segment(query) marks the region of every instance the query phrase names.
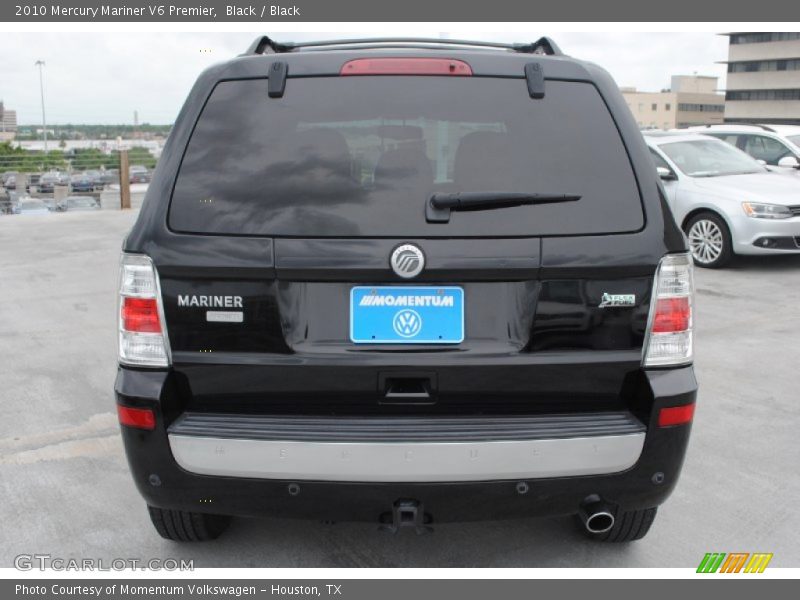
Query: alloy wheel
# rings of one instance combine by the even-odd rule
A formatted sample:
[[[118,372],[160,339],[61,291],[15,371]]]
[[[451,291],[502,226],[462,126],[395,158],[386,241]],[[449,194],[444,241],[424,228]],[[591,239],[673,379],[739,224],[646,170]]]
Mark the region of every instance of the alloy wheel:
[[[698,263],[705,264],[710,264],[717,260],[723,252],[724,244],[723,234],[719,226],[711,220],[705,219],[700,219],[693,224],[689,230],[688,237],[690,247],[693,257]]]

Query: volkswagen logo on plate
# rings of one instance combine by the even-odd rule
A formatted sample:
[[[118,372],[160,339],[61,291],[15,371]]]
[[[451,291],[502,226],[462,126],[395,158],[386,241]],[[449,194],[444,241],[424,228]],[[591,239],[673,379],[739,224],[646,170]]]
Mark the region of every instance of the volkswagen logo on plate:
[[[396,333],[402,337],[408,338],[416,336],[420,332],[422,325],[422,320],[419,314],[415,310],[406,309],[398,312],[393,319],[393,327]]]
[[[393,270],[398,276],[407,279],[415,277],[423,270],[425,262],[424,254],[420,248],[412,244],[402,244],[394,249],[390,257],[390,263]]]

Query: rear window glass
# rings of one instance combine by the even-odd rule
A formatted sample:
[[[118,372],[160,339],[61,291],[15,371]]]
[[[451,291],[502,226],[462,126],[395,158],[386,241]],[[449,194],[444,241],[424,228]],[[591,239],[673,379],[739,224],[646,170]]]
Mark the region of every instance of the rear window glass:
[[[176,182],[169,215],[170,227],[180,232],[277,236],[330,237],[486,237],[585,234],[640,230],[644,220],[641,201],[628,157],[611,117],[597,90],[588,83],[547,81],[545,99],[531,100],[524,79],[366,76],[288,79],[284,98],[269,99],[266,79],[222,82],[215,87],[189,141]],[[582,195],[578,202],[453,213],[448,224],[427,224],[424,205],[434,192],[491,191]]]

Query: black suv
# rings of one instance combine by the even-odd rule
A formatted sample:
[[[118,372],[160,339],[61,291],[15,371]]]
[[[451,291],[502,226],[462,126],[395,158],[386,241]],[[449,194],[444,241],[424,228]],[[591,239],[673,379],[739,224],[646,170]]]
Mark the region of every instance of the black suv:
[[[597,66],[564,56],[551,40],[509,45],[444,40],[365,40],[283,44],[259,37],[246,54],[203,72],[187,99],[160,159],[140,214],[124,245],[121,266],[118,374],[115,389],[122,434],[133,476],[159,534],[172,540],[203,540],[219,536],[231,516],[288,516],[340,520],[378,519],[391,531],[407,524],[425,532],[430,522],[536,515],[579,515],[587,535],[608,542],[642,538],[679,477],[695,405],[696,385],[692,364],[692,267],[683,236],[673,220],[646,146],[612,78]]]

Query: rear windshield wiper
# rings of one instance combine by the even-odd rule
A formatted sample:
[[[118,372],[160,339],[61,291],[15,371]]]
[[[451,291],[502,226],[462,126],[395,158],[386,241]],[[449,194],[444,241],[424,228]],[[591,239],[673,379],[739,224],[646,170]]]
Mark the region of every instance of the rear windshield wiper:
[[[437,193],[432,195],[426,205],[426,221],[433,223],[444,223],[449,222],[452,211],[471,211],[488,210],[526,205],[547,204],[578,201],[581,195],[561,194],[527,193],[505,192],[461,192],[459,193]]]

